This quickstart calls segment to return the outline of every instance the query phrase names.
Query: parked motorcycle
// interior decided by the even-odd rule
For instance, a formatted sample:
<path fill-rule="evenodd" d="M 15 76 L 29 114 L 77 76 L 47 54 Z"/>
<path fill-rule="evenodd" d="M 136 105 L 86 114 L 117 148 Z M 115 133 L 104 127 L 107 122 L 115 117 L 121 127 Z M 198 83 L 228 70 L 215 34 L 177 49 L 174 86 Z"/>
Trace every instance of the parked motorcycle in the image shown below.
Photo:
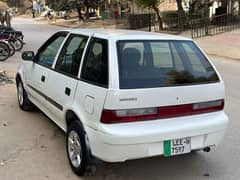
<path fill-rule="evenodd" d="M 10 49 L 8 45 L 7 46 L 6 42 L 2 41 L 0 41 L 0 61 L 4 61 L 7 60 L 10 55 Z"/>
<path fill-rule="evenodd" d="M 14 55 L 15 53 L 15 51 L 20 51 L 23 47 L 23 41 L 19 38 L 18 38 L 16 33 L 14 32 L 1 32 L 0 35 L 0 41 L 2 46 L 1 47 L 0 56 L 1 61 L 5 60 L 9 57 Z"/>
<path fill-rule="evenodd" d="M 0 41 L 4 43 L 9 47 L 10 51 L 9 56 L 13 56 L 15 53 L 16 49 L 15 48 L 15 44 L 14 46 L 16 39 L 14 36 L 15 35 L 7 34 L 0 34 Z"/>
<path fill-rule="evenodd" d="M 1 44 L 0 51 L 0 61 L 4 61 L 5 60 L 9 58 L 7 57 L 13 56 L 15 53 L 15 51 L 21 51 L 25 43 L 23 42 L 24 36 L 22 32 L 21 31 L 17 31 L 14 29 L 13 28 L 2 25 L 0 25 L 0 46 Z"/>
<path fill-rule="evenodd" d="M 21 31 L 16 31 L 12 28 L 11 28 L 4 26 L 0 26 L 0 38 L 3 38 L 10 42 L 11 45 L 14 46 L 15 50 L 18 51 L 22 50 L 23 46 L 25 43 L 23 41 L 24 36 L 23 35 Z"/>
<path fill-rule="evenodd" d="M 2 25 L 0 25 L 0 30 L 1 34 L 3 32 L 13 33 L 14 32 L 18 38 L 22 39 L 23 41 L 24 36 L 22 32 L 20 31 L 18 31 L 12 28 L 13 27 L 9 27 Z"/>

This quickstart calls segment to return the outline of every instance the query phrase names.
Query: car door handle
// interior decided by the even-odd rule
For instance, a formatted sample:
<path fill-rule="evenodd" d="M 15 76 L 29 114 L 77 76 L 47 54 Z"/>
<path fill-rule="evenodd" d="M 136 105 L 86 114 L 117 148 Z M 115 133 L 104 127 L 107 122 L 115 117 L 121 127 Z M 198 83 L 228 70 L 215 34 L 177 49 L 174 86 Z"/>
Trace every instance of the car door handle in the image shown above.
<path fill-rule="evenodd" d="M 69 96 L 70 96 L 71 92 L 71 89 L 67 87 L 65 89 L 65 94 Z"/>
<path fill-rule="evenodd" d="M 46 78 L 43 74 L 41 77 L 41 81 L 44 83 Z"/>

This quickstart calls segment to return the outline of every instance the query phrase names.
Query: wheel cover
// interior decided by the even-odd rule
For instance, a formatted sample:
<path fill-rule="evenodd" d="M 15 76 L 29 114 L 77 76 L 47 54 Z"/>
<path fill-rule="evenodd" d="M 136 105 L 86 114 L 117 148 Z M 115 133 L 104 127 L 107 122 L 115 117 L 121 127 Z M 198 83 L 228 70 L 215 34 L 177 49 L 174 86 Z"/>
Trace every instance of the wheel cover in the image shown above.
<path fill-rule="evenodd" d="M 23 87 L 21 83 L 19 83 L 18 86 L 18 100 L 20 105 L 23 105 L 24 96 L 23 93 Z"/>
<path fill-rule="evenodd" d="M 17 41 L 15 41 L 14 44 L 15 48 L 17 49 L 21 48 L 21 42 Z"/>
<path fill-rule="evenodd" d="M 79 136 L 77 132 L 73 130 L 69 133 L 68 140 L 68 155 L 72 165 L 76 168 L 78 168 L 80 166 L 82 158 L 82 149 Z"/>

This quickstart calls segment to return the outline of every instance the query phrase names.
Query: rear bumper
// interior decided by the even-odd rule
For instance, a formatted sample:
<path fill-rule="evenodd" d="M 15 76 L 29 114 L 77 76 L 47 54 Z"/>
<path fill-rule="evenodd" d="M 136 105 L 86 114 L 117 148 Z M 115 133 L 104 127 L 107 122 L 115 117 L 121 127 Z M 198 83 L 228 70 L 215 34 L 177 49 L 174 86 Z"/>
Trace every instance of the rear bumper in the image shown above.
<path fill-rule="evenodd" d="M 209 146 L 217 146 L 223 138 L 226 129 L 228 125 L 228 119 L 225 113 L 222 111 L 213 113 L 175 118 L 145 122 L 129 123 L 114 125 L 107 125 L 101 124 L 99 130 L 95 130 L 87 127 L 86 130 L 89 140 L 89 144 L 93 155 L 107 162 L 120 162 L 128 160 L 161 155 L 163 154 L 163 141 L 187 137 L 191 137 L 191 150 L 200 149 Z"/>

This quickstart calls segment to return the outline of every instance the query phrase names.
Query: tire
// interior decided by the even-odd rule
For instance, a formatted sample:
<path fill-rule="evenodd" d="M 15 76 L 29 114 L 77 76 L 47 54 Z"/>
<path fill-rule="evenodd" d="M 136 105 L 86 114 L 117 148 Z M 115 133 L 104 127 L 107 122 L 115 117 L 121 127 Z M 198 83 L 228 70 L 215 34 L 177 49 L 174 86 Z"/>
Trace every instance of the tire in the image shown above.
<path fill-rule="evenodd" d="M 8 59 L 10 55 L 10 49 L 8 45 L 4 42 L 0 42 L 0 61 L 4 61 Z"/>
<path fill-rule="evenodd" d="M 15 48 L 13 42 L 10 41 L 8 45 L 9 45 L 10 53 L 9 55 L 10 57 L 14 55 L 15 53 Z"/>
<path fill-rule="evenodd" d="M 23 111 L 28 111 L 32 110 L 34 106 L 28 98 L 27 94 L 24 88 L 23 84 L 19 78 L 17 78 L 17 83 L 16 81 L 17 87 L 17 96 L 18 102 L 20 109 L 25 110 Z"/>
<path fill-rule="evenodd" d="M 13 42 L 12 40 L 15 50 L 17 51 L 21 51 L 23 47 L 23 43 L 24 44 L 22 40 L 20 38 L 16 38 Z"/>
<path fill-rule="evenodd" d="M 90 153 L 87 147 L 86 141 L 85 140 L 86 135 L 84 130 L 80 122 L 78 121 L 73 121 L 70 125 L 67 131 L 66 142 L 66 147 L 69 163 L 74 173 L 79 176 L 84 176 L 85 173 L 89 166 L 90 158 Z"/>

